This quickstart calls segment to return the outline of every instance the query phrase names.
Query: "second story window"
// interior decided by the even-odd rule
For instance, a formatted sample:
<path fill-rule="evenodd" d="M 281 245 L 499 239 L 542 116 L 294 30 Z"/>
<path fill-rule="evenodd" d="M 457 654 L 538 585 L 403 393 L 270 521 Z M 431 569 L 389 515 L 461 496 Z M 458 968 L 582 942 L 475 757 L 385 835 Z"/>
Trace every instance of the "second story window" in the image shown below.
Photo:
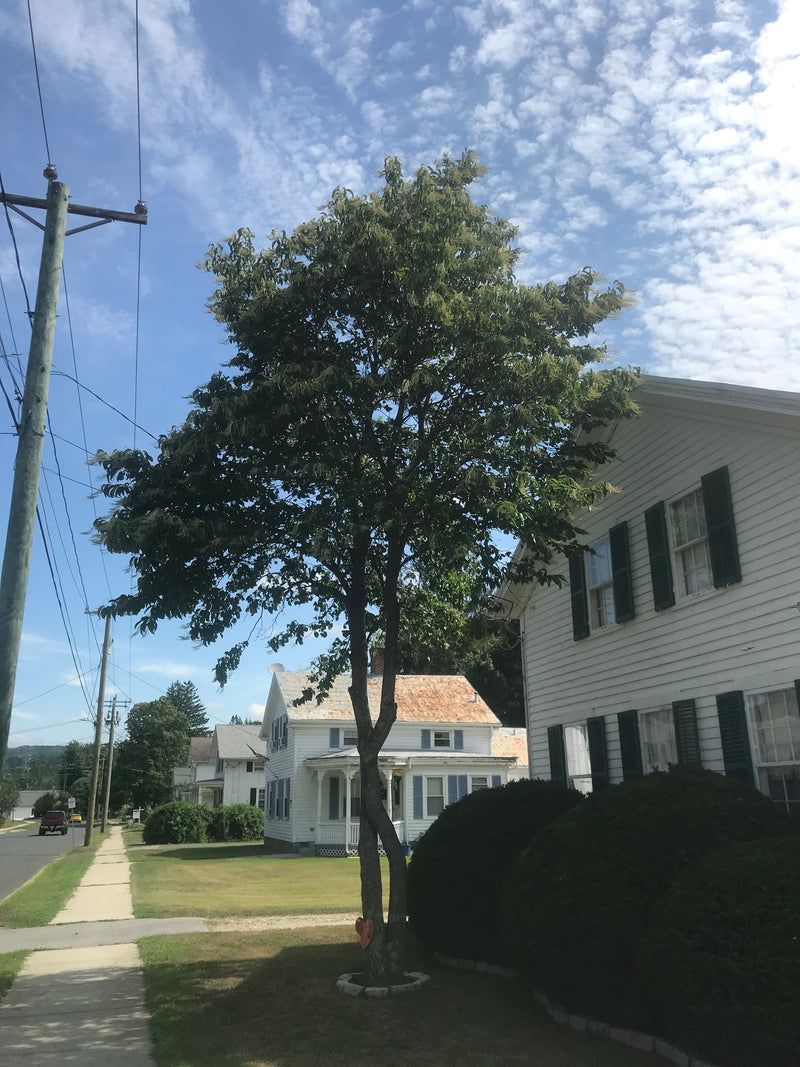
<path fill-rule="evenodd" d="M 680 593 L 686 597 L 712 588 L 712 582 L 706 521 L 702 489 L 698 489 L 670 504 L 670 514 L 674 565 Z"/>
<path fill-rule="evenodd" d="M 590 606 L 591 628 L 601 628 L 612 624 L 616 621 L 610 541 L 606 538 L 593 545 L 586 558 L 587 583 Z"/>
<path fill-rule="evenodd" d="M 433 748 L 451 748 L 451 736 L 450 731 L 433 731 Z"/>

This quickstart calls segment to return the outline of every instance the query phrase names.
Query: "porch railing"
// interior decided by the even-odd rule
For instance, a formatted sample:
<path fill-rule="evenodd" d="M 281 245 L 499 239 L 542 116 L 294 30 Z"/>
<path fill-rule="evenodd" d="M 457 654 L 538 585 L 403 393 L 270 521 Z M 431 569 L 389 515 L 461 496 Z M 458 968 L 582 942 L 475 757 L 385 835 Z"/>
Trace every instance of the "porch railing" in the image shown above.
<path fill-rule="evenodd" d="M 334 821 L 322 822 L 317 826 L 316 841 L 317 845 L 333 845 L 344 846 L 347 827 L 345 820 L 336 820 Z M 349 838 L 347 845 L 348 849 L 357 849 L 359 843 L 360 829 L 359 820 L 351 821 Z M 393 823 L 400 842 L 404 842 L 405 836 L 405 825 L 403 819 Z"/>

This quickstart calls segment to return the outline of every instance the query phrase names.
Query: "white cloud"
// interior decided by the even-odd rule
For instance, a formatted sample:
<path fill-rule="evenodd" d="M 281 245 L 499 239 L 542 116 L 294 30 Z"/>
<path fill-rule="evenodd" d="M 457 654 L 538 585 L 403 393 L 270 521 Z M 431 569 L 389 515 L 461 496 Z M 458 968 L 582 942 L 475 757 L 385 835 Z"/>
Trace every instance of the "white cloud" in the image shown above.
<path fill-rule="evenodd" d="M 162 659 L 156 659 L 138 663 L 135 668 L 135 673 L 149 673 L 159 675 L 173 679 L 192 676 L 198 669 L 197 663 L 191 663 Z"/>

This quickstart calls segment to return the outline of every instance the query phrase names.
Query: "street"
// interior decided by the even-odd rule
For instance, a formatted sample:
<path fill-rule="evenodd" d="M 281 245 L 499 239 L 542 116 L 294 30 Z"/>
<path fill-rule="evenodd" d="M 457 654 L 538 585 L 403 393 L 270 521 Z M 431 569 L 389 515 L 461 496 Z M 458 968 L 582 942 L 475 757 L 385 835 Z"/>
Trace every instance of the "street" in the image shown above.
<path fill-rule="evenodd" d="M 67 835 L 57 834 L 49 834 L 43 837 L 38 836 L 38 822 L 29 828 L 0 833 L 0 900 L 5 898 L 29 880 L 55 858 L 72 847 L 77 847 L 83 844 L 85 828 L 81 826 L 71 826 Z"/>

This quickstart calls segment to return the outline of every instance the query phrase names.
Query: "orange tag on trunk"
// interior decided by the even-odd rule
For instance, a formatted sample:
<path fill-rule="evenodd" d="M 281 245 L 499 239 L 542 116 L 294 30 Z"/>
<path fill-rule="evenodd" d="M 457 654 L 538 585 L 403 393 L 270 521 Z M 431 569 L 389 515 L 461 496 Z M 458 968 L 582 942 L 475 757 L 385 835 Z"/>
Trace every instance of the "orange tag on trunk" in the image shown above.
<path fill-rule="evenodd" d="M 373 934 L 373 920 L 360 917 L 355 921 L 355 927 L 360 944 L 365 950 L 371 941 Z"/>

